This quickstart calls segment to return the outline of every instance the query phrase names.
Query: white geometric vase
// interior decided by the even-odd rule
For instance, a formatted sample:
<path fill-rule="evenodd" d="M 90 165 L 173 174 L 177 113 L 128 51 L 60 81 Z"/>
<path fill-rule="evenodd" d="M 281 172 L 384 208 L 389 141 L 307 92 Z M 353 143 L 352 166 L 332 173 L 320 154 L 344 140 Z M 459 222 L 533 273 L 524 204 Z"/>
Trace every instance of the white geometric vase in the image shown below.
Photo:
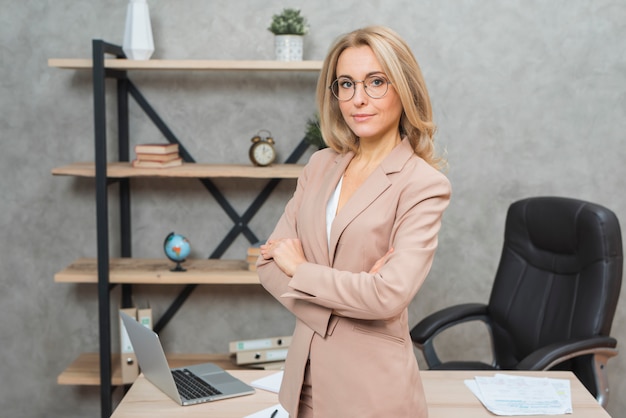
<path fill-rule="evenodd" d="M 145 0 L 129 0 L 127 11 L 125 30 L 122 48 L 128 59 L 137 60 L 148 60 L 154 52 L 154 46 L 148 4 Z"/>
<path fill-rule="evenodd" d="M 275 50 L 276 60 L 281 61 L 303 61 L 303 36 L 299 35 L 275 35 Z"/>

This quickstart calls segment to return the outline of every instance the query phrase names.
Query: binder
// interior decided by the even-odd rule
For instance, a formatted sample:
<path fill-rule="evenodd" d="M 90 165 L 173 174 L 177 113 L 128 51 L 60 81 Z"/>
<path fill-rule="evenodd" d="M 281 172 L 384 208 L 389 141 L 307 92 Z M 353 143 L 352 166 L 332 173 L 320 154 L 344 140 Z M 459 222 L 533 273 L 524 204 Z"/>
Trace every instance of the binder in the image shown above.
<path fill-rule="evenodd" d="M 137 310 L 137 318 L 139 323 L 152 330 L 153 326 L 152 312 L 151 308 L 146 308 L 144 309 L 140 308 L 138 309 Z"/>
<path fill-rule="evenodd" d="M 260 254 L 260 243 L 258 243 L 248 248 L 247 253 L 246 259 L 248 264 L 248 270 L 251 271 L 256 271 L 256 263 Z"/>
<path fill-rule="evenodd" d="M 121 351 L 120 356 L 121 362 L 120 366 L 121 370 L 122 383 L 133 383 L 139 374 L 139 367 L 133 347 L 125 327 L 120 317 L 120 344 Z M 126 308 L 119 310 L 134 318 L 137 318 L 137 308 Z"/>
<path fill-rule="evenodd" d="M 236 352 L 236 356 L 235 360 L 237 365 L 243 365 L 250 364 L 274 362 L 283 361 L 287 358 L 288 348 L 278 348 L 276 349 L 260 350 L 246 351 L 242 351 Z"/>
<path fill-rule="evenodd" d="M 259 339 L 244 340 L 231 342 L 229 344 L 229 353 L 235 353 L 243 351 L 260 350 L 265 350 L 275 348 L 280 348 L 287 347 L 291 344 L 292 336 L 281 336 L 277 337 L 274 337 Z"/>

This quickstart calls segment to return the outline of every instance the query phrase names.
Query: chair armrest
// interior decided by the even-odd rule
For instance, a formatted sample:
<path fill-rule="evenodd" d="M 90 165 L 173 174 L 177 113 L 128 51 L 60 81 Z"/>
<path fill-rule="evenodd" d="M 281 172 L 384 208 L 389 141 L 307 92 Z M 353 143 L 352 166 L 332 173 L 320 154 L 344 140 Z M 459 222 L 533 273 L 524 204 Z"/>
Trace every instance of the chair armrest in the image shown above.
<path fill-rule="evenodd" d="M 487 305 L 475 303 L 469 303 L 465 304 L 461 304 L 442 309 L 427 316 L 423 319 L 411 329 L 410 334 L 412 341 L 417 345 L 422 345 L 442 331 L 456 324 L 476 320 L 481 320 L 488 323 L 487 312 Z"/>
<path fill-rule="evenodd" d="M 598 354 L 607 357 L 611 357 L 617 354 L 616 346 L 618 341 L 611 337 L 600 337 L 602 336 L 585 339 L 574 339 L 552 344 L 542 348 L 526 356 L 516 367 L 516 369 L 523 370 L 547 370 L 565 361 L 575 357 L 592 354 Z"/>
<path fill-rule="evenodd" d="M 488 316 L 487 305 L 474 303 L 452 306 L 433 313 L 421 320 L 418 324 L 414 326 L 410 332 L 411 339 L 413 343 L 423 354 L 429 368 L 438 368 L 442 363 L 437 354 L 435 349 L 434 342 L 435 337 L 441 332 L 448 328 L 461 323 L 477 320 L 485 322 L 491 333 L 490 322 Z"/>

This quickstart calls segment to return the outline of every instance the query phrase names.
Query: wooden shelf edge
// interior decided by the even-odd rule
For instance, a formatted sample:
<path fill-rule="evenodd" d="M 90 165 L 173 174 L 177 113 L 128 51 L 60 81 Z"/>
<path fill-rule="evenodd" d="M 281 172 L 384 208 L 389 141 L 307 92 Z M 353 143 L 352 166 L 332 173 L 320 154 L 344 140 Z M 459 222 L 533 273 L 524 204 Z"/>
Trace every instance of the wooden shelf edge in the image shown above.
<path fill-rule="evenodd" d="M 212 60 L 194 59 L 172 60 L 159 59 L 141 60 L 134 60 L 110 58 L 104 60 L 106 68 L 125 70 L 182 70 L 187 71 L 191 70 L 202 71 L 309 71 L 319 71 L 324 63 L 318 60 L 288 61 L 266 60 Z M 47 66 L 63 69 L 83 70 L 92 68 L 92 59 L 60 58 L 49 58 Z"/>
<path fill-rule="evenodd" d="M 277 164 L 266 167 L 259 167 L 241 164 L 219 164 L 185 163 L 179 167 L 161 168 L 133 168 L 130 162 L 112 162 L 107 164 L 107 178 L 155 177 L 182 178 L 247 178 L 270 179 L 274 178 L 293 179 L 298 178 L 304 166 L 300 164 Z M 82 177 L 95 177 L 95 162 L 76 162 L 63 166 L 54 168 L 50 171 L 54 175 L 60 175 Z"/>
<path fill-rule="evenodd" d="M 260 284 L 257 273 L 248 269 L 248 263 L 244 260 L 202 259 L 190 259 L 181 264 L 187 270 L 183 272 L 175 272 L 171 271 L 174 265 L 170 260 L 160 259 L 114 258 L 109 261 L 109 283 L 139 284 L 202 284 L 225 285 L 256 285 Z M 54 281 L 60 283 L 97 283 L 97 258 L 79 258 L 64 269 L 54 275 Z"/>
<path fill-rule="evenodd" d="M 82 353 L 79 357 L 66 368 L 57 378 L 57 383 L 61 385 L 77 385 L 100 386 L 100 376 L 99 353 Z M 242 367 L 234 364 L 229 354 L 193 354 L 174 353 L 170 354 L 165 354 L 171 367 L 181 367 L 186 365 L 197 364 L 207 362 L 212 362 L 225 369 L 242 369 Z M 113 353 L 111 361 L 111 368 L 112 370 L 111 383 L 114 386 L 133 383 L 122 381 L 120 365 L 120 357 L 119 353 Z"/>

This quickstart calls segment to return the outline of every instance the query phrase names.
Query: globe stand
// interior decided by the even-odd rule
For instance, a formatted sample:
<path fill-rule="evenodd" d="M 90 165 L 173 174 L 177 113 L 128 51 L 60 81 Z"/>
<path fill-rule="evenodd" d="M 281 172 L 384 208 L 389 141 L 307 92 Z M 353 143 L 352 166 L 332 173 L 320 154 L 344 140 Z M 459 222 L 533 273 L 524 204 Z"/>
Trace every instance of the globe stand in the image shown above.
<path fill-rule="evenodd" d="M 188 240 L 183 236 L 170 232 L 165 239 L 163 246 L 165 254 L 168 259 L 176 264 L 174 268 L 169 270 L 173 272 L 184 272 L 187 270 L 180 264 L 186 260 L 186 257 L 189 255 L 191 248 Z"/>
<path fill-rule="evenodd" d="M 182 268 L 181 261 L 176 261 L 176 265 L 174 268 L 170 269 L 170 271 L 175 272 L 183 272 L 187 271 L 183 266 Z M 184 261 L 186 260 L 181 260 Z"/>

